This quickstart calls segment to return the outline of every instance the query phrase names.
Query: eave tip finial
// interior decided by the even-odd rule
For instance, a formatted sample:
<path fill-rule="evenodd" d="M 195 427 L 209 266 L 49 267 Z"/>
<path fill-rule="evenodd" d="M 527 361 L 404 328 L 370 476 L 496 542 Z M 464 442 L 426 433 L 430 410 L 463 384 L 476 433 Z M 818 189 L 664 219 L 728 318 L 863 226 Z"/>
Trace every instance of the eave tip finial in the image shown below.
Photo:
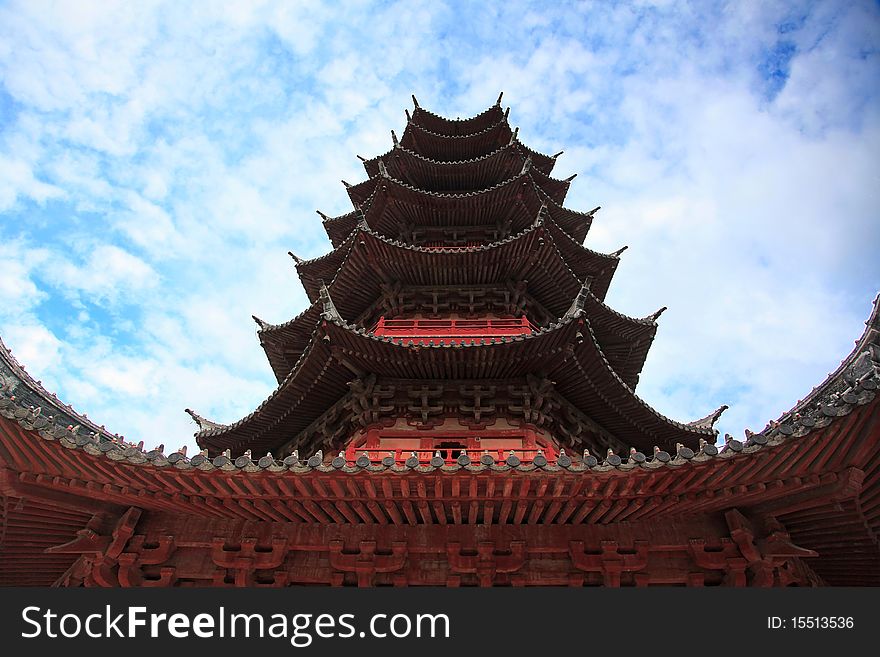
<path fill-rule="evenodd" d="M 270 326 L 271 325 L 255 315 L 252 315 L 252 317 L 255 322 L 258 326 L 260 330 L 264 330 Z"/>
<path fill-rule="evenodd" d="M 501 104 L 502 99 L 504 91 L 501 91 L 496 101 L 496 105 L 500 106 Z"/>
<path fill-rule="evenodd" d="M 398 138 L 394 130 L 392 128 L 391 132 L 392 140 L 395 147 L 397 147 L 399 144 Z"/>
<path fill-rule="evenodd" d="M 665 305 L 659 309 L 649 316 L 650 320 L 656 322 L 656 320 L 668 309 Z"/>
<path fill-rule="evenodd" d="M 292 251 L 288 251 L 288 255 L 295 261 L 296 265 L 302 264 L 303 260 L 303 259 L 299 257 L 294 253 Z"/>
<path fill-rule="evenodd" d="M 205 418 L 189 408 L 186 408 L 185 411 L 196 423 L 199 427 L 199 431 L 202 431 L 220 428 L 224 428 L 226 426 L 212 421 Z"/>
<path fill-rule="evenodd" d="M 614 257 L 618 257 L 625 251 L 629 248 L 628 245 L 625 245 L 619 249 L 611 254 Z"/>
<path fill-rule="evenodd" d="M 411 95 L 414 105 L 415 108 L 419 108 L 420 106 L 418 101 L 415 95 L 413 94 L 411 94 Z"/>

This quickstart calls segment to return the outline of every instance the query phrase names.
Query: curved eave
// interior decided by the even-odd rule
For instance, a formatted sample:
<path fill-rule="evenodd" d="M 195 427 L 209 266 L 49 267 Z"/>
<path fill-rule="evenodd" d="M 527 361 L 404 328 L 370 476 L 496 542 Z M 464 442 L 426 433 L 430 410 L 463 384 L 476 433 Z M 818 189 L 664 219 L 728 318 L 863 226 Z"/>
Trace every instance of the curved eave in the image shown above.
<path fill-rule="evenodd" d="M 357 317 L 380 297 L 382 284 L 395 281 L 408 285 L 428 286 L 505 284 L 511 280 L 527 280 L 530 294 L 555 316 L 562 316 L 580 291 L 581 283 L 566 265 L 543 226 L 536 224 L 514 236 L 487 245 L 463 249 L 432 249 L 416 247 L 386 238 L 368 229 L 356 230 L 354 244 L 329 286 L 330 293 L 344 317 Z M 318 300 L 319 286 L 306 290 L 311 300 Z"/>
<path fill-rule="evenodd" d="M 777 423 L 788 423 L 793 417 L 817 413 L 821 413 L 821 409 L 843 395 L 857 393 L 860 387 L 859 381 L 864 377 L 872 377 L 880 367 L 880 293 L 874 299 L 871 312 L 865 323 L 865 331 L 855 343 L 854 349 L 845 357 L 834 371 L 791 409 L 781 415 Z M 762 433 L 773 431 L 772 425 L 768 425 Z"/>
<path fill-rule="evenodd" d="M 345 241 L 357 225 L 362 213 L 358 210 L 353 211 L 336 217 L 327 217 L 323 218 L 322 223 L 323 227 L 329 238 L 333 247 L 336 248 Z"/>
<path fill-rule="evenodd" d="M 18 361 L 0 338 L 0 390 L 5 390 L 15 395 L 22 404 L 29 407 L 40 408 L 43 415 L 53 417 L 60 423 L 67 425 L 80 426 L 100 436 L 104 440 L 115 440 L 119 437 L 114 435 L 68 405 L 64 404 L 55 394 L 45 389 L 40 381 L 35 380 Z"/>
<path fill-rule="evenodd" d="M 535 189 L 541 203 L 546 204 L 550 215 L 562 230 L 566 232 L 573 241 L 581 245 L 585 239 L 591 226 L 594 214 L 599 208 L 586 212 L 573 210 L 555 202 L 541 187 L 536 184 Z"/>
<path fill-rule="evenodd" d="M 509 142 L 486 154 L 459 161 L 439 161 L 397 144 L 390 150 L 384 154 L 362 161 L 368 178 L 372 178 L 380 174 L 379 162 L 382 161 L 391 172 L 394 160 L 399 158 L 408 164 L 412 160 L 412 166 L 426 169 L 426 175 L 437 175 L 430 169 L 452 167 L 461 164 L 469 165 L 478 169 L 488 168 L 490 160 L 510 152 L 516 152 L 522 163 L 531 158 L 531 167 L 545 176 L 549 177 L 555 163 L 555 158 L 535 151 L 527 147 L 516 138 Z"/>
<path fill-rule="evenodd" d="M 551 377 L 557 382 L 557 388 L 562 395 L 622 442 L 631 444 L 642 450 L 648 450 L 657 445 L 668 451 L 674 451 L 675 443 L 681 443 L 692 449 L 698 449 L 700 438 L 714 443 L 716 433 L 713 429 L 700 428 L 672 420 L 661 414 L 636 395 L 634 391 L 615 371 L 604 355 L 593 330 L 586 322 L 582 331 L 583 338 L 576 347 L 572 358 L 568 359 Z"/>
<path fill-rule="evenodd" d="M 493 226 L 506 221 L 517 222 L 518 226 L 511 226 L 513 233 L 524 228 L 523 221 L 532 222 L 537 215 L 537 195 L 529 190 L 533 185 L 527 173 L 504 181 L 490 188 L 466 193 L 455 194 L 431 192 L 413 187 L 394 179 L 386 178 L 380 179 L 371 198 L 363 207 L 367 223 L 372 229 L 391 238 L 396 238 L 402 226 L 419 227 L 440 227 L 456 225 Z M 531 203 L 520 203 L 524 194 L 533 197 Z"/>
<path fill-rule="evenodd" d="M 430 344 L 421 339 L 405 339 L 379 336 L 338 319 L 325 319 L 323 326 L 332 349 L 337 349 L 350 362 L 368 372 L 387 377 L 420 379 L 427 381 L 451 379 L 504 379 L 524 376 L 564 356 L 575 337 L 576 323 L 567 319 L 530 334 L 514 336 L 501 336 L 490 339 L 465 340 L 451 344 Z"/>
<path fill-rule="evenodd" d="M 513 133 L 505 118 L 478 132 L 466 135 L 449 136 L 431 132 L 409 121 L 399 143 L 404 147 L 432 159 L 446 162 L 467 160 L 483 156 L 510 142 Z"/>
<path fill-rule="evenodd" d="M 402 147 L 395 148 L 391 156 L 382 161 L 388 176 L 413 187 L 431 192 L 446 193 L 470 192 L 488 188 L 520 175 L 525 161 L 515 143 L 502 147 L 483 157 L 459 162 L 436 162 Z M 368 167 L 369 180 L 347 189 L 353 203 L 362 205 L 368 199 L 377 180 L 383 176 L 377 164 L 374 172 Z"/>
<path fill-rule="evenodd" d="M 450 119 L 427 110 L 419 106 L 415 107 L 410 118 L 412 123 L 424 129 L 441 135 L 454 136 L 467 135 L 480 132 L 492 126 L 505 119 L 505 114 L 500 105 L 495 104 L 475 116 L 463 119 Z"/>
<path fill-rule="evenodd" d="M 614 311 L 590 292 L 586 296 L 584 310 L 610 363 L 626 383 L 634 388 L 656 331 L 657 323 L 649 319 L 636 319 Z M 305 349 L 320 316 L 319 289 L 319 277 L 308 277 L 303 280 L 309 282 L 308 294 L 314 298 L 312 305 L 302 314 L 286 323 L 267 327 L 257 332 L 279 382 L 287 375 L 298 357 Z M 382 277 L 378 278 L 375 286 L 364 283 L 356 290 L 365 292 L 363 299 L 352 304 L 352 291 L 345 288 L 348 283 L 337 282 L 337 274 L 326 278 L 330 281 L 330 293 L 340 298 L 340 306 L 348 317 L 359 316 L 368 300 L 372 303 L 380 292 Z M 562 288 L 569 292 L 575 290 L 578 277 L 563 268 L 563 264 L 557 262 L 555 281 L 568 281 Z M 352 244 L 361 236 L 365 241 L 375 239 L 375 234 L 357 231 L 349 236 Z M 551 306 L 558 310 L 572 299 L 559 296 Z M 373 268 L 366 274 L 366 263 L 354 263 L 355 268 L 362 264 L 365 269 L 364 280 L 376 273 Z M 342 281 L 356 280 L 358 275 L 341 276 Z M 380 261 L 387 262 L 384 258 L 398 259 L 388 252 Z M 552 250 L 548 241 L 542 247 Z M 430 249 L 426 254 L 430 256 L 437 252 Z M 420 267 L 410 268 L 411 274 Z M 389 241 L 383 240 L 383 249 Z"/>
<path fill-rule="evenodd" d="M 310 260 L 301 261 L 295 265 L 297 273 L 311 303 L 317 302 L 322 282 L 328 282 L 334 278 L 353 249 L 359 231 L 356 229 L 351 231 L 346 240 L 327 254 Z"/>
<path fill-rule="evenodd" d="M 615 372 L 628 386 L 634 390 L 656 333 L 657 323 L 649 319 L 639 319 L 627 316 L 612 309 L 594 295 L 588 292 L 585 302 L 584 311 L 600 345 L 603 354 Z"/>
<path fill-rule="evenodd" d="M 377 185 L 385 179 L 389 179 L 406 187 L 437 195 L 460 195 L 477 193 L 506 183 L 523 175 L 525 162 L 513 144 L 499 149 L 485 157 L 459 162 L 433 162 L 403 148 L 395 149 L 394 155 L 389 162 L 384 162 L 387 176 L 377 172 L 361 183 L 349 186 L 346 190 L 354 206 L 363 209 L 374 194 Z M 571 181 L 552 178 L 529 166 L 527 172 L 535 184 L 554 202 L 562 205 Z"/>
<path fill-rule="evenodd" d="M 257 331 L 258 337 L 277 380 L 280 383 L 286 378 L 303 354 L 319 322 L 322 309 L 320 302 L 315 302 L 294 318 L 282 324 L 268 326 Z"/>
<path fill-rule="evenodd" d="M 563 350 L 574 336 L 569 324 L 564 322 L 529 336 L 498 338 L 489 344 L 442 346 L 427 348 L 403 346 L 390 338 L 380 338 L 343 321 L 325 318 L 320 335 L 314 335 L 300 361 L 281 384 L 255 411 L 233 424 L 199 432 L 196 436 L 199 445 L 213 452 L 229 449 L 268 449 L 280 445 L 306 427 L 347 392 L 347 383 L 353 376 L 352 372 L 338 362 L 340 358 L 366 372 L 387 376 L 422 378 L 430 380 L 438 377 L 501 378 L 524 375 Z"/>
<path fill-rule="evenodd" d="M 568 266 L 578 278 L 582 280 L 591 279 L 590 291 L 600 300 L 604 300 L 620 260 L 619 255 L 605 254 L 589 249 L 573 239 L 566 231 L 561 228 L 553 218 L 552 212 L 548 211 L 550 218 L 546 223 L 557 247 Z"/>
<path fill-rule="evenodd" d="M 347 392 L 347 385 L 351 373 L 333 362 L 328 345 L 323 341 L 312 339 L 298 362 L 285 379 L 254 411 L 236 422 L 219 428 L 200 431 L 196 435 L 196 440 L 200 447 L 215 453 L 227 449 L 242 451 L 246 448 L 259 449 L 270 449 L 285 441 L 283 437 L 294 435 L 305 428 Z"/>
<path fill-rule="evenodd" d="M 544 174 L 537 169 L 532 173 L 532 177 L 536 185 L 556 204 L 561 206 L 564 202 L 572 180 L 565 180 L 554 178 Z"/>

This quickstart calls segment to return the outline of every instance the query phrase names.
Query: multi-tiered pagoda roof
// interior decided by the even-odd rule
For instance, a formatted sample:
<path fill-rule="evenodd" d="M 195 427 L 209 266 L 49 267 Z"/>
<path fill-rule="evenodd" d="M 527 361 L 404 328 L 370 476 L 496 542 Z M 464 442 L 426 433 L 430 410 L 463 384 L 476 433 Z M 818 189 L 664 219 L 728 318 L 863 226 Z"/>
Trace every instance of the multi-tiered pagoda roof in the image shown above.
<path fill-rule="evenodd" d="M 346 187 L 354 210 L 338 217 L 321 216 L 334 250 L 313 260 L 296 259 L 296 268 L 311 304 L 303 314 L 277 326 L 259 320 L 259 336 L 280 386 L 254 413 L 230 425 L 205 424 L 196 439 L 211 452 L 291 448 L 330 453 L 341 448 L 340 437 L 350 438 L 351 430 L 316 437 L 312 429 L 329 407 L 351 399 L 350 383 L 372 376 L 428 383 L 444 380 L 513 384 L 534 376 L 551 383 L 558 407 L 590 419 L 555 439 L 561 449 L 625 447 L 674 449 L 678 443 L 696 450 L 701 440 L 715 441 L 711 425 L 675 422 L 663 416 L 636 396 L 635 389 L 656 329 L 659 312 L 647 318 L 629 318 L 603 303 L 622 250 L 606 255 L 582 246 L 596 211 L 578 212 L 563 205 L 571 180 L 551 177 L 557 156 L 547 156 L 522 145 L 499 104 L 471 119 L 450 121 L 416 106 L 399 140 L 392 132 L 393 148 L 383 155 L 363 160 L 367 179 Z M 501 322 L 523 318 L 522 331 L 504 333 Z M 456 320 L 444 331 L 432 333 L 427 327 L 452 316 Z M 454 327 L 485 323 L 482 335 L 465 329 L 456 337 Z M 393 333 L 388 327 L 401 327 L 401 317 L 409 318 L 411 331 Z M 547 426 L 565 423 L 550 413 Z M 392 412 L 407 415 L 402 406 Z"/>

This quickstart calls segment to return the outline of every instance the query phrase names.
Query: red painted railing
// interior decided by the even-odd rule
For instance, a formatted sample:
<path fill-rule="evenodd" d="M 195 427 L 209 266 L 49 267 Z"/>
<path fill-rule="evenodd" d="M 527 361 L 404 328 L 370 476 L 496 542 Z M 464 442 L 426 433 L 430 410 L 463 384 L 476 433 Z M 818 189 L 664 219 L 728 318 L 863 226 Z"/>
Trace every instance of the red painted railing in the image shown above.
<path fill-rule="evenodd" d="M 443 249 L 455 251 L 461 251 L 485 245 L 485 242 L 468 242 L 463 245 L 447 245 L 440 242 L 435 242 L 433 243 L 426 243 L 422 245 L 422 248 L 433 250 L 438 250 Z"/>
<path fill-rule="evenodd" d="M 445 464 L 451 465 L 456 463 L 459 455 L 466 453 L 470 458 L 472 463 L 479 463 L 481 458 L 487 454 L 497 463 L 502 463 L 512 452 L 523 463 L 531 463 L 535 456 L 540 452 L 549 460 L 555 460 L 556 454 L 552 448 L 526 448 L 513 450 L 507 449 L 493 449 L 489 450 L 481 449 L 451 448 L 427 449 L 399 449 L 393 450 L 378 448 L 378 449 L 350 448 L 345 451 L 345 459 L 352 463 L 360 456 L 366 454 L 372 463 L 378 464 L 385 458 L 390 456 L 394 458 L 395 464 L 403 464 L 414 454 L 421 464 L 427 465 L 439 453 Z"/>
<path fill-rule="evenodd" d="M 382 316 L 372 330 L 375 335 L 409 339 L 414 338 L 425 339 L 429 342 L 442 338 L 451 343 L 466 339 L 475 339 L 508 336 L 525 335 L 537 330 L 525 316 L 518 318 L 444 319 L 386 319 Z"/>

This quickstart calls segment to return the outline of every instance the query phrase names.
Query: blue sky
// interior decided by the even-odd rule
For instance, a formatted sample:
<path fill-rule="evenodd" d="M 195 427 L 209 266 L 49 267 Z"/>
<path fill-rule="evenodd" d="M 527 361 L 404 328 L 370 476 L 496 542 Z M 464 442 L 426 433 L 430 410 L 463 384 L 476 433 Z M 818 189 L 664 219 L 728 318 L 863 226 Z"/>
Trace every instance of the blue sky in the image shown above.
<path fill-rule="evenodd" d="M 554 171 L 560 178 L 578 173 L 566 204 L 582 211 L 601 205 L 586 245 L 605 252 L 628 245 L 607 300 L 616 310 L 640 317 L 668 305 L 637 392 L 670 418 L 690 421 L 727 402 L 720 428 L 737 436 L 788 409 L 839 364 L 861 332 L 880 281 L 880 63 L 880 11 L 874 2 L 633 3 L 405 2 L 2 3 L 0 11 L 0 335 L 34 376 L 74 407 L 132 440 L 194 447 L 186 406 L 219 421 L 233 421 L 251 411 L 275 386 L 249 315 L 282 323 L 307 305 L 287 251 L 311 258 L 331 248 L 314 210 L 336 215 L 351 209 L 340 180 L 361 181 L 365 176 L 356 155 L 373 156 L 391 148 L 390 130 L 402 132 L 413 92 L 424 107 L 454 118 L 472 116 L 492 104 L 501 90 L 524 144 L 550 154 L 565 150 Z"/>

